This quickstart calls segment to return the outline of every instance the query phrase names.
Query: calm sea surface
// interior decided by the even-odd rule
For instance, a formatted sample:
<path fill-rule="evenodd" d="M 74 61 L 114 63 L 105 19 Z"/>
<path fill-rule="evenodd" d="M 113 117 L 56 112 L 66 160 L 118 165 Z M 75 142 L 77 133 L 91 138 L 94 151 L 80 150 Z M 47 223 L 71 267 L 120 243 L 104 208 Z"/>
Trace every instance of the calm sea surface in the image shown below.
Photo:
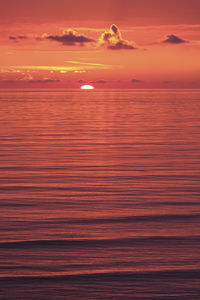
<path fill-rule="evenodd" d="M 77 91 L 73 90 L 43 91 L 11 91 L 0 91 L 0 299 L 24 300 L 35 299 L 147 299 L 182 299 L 200 300 L 200 90 L 123 90 Z"/>

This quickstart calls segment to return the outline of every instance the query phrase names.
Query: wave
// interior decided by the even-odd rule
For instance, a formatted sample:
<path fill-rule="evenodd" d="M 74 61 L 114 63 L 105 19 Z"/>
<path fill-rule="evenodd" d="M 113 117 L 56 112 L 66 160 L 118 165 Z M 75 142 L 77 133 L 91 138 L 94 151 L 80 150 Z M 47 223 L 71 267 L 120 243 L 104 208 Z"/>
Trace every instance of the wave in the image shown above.
<path fill-rule="evenodd" d="M 141 222 L 157 222 L 175 220 L 193 220 L 200 219 L 200 214 L 164 214 L 162 215 L 148 215 L 130 216 L 111 218 L 84 218 L 65 220 L 67 219 L 60 219 L 57 221 L 63 223 L 67 223 L 74 224 L 72 223 L 79 224 L 93 224 L 114 223 L 120 223 Z M 55 218 L 53 221 L 56 222 Z"/>
<path fill-rule="evenodd" d="M 122 224 L 126 224 L 143 223 L 143 224 L 147 223 L 152 223 L 183 222 L 189 222 L 196 223 L 200 221 L 200 214 L 158 214 L 156 215 L 147 215 L 127 216 L 123 216 L 99 218 L 52 218 L 46 219 L 41 222 L 40 220 L 32 220 L 28 221 L 24 220 L 18 221 L 12 221 L 12 226 L 15 225 L 17 229 L 19 225 L 22 226 L 43 226 L 52 225 L 57 226 L 55 225 L 59 224 L 59 226 L 64 225 L 95 225 Z M 11 206 L 16 207 L 21 206 L 23 207 L 34 206 L 33 202 L 29 204 L 30 203 L 18 204 L 19 203 L 11 204 L 7 203 L 0 205 L 0 207 L 7 207 Z"/>
<path fill-rule="evenodd" d="M 35 224 L 39 225 L 42 224 L 42 225 L 46 224 L 50 225 L 63 224 L 89 225 L 97 225 L 117 223 L 123 223 L 150 222 L 158 222 L 179 221 L 196 221 L 200 219 L 200 214 L 159 214 L 155 215 L 148 215 L 128 216 L 124 216 L 101 218 L 58 218 L 60 219 L 55 218 L 51 219 L 51 218 L 44 220 L 43 222 L 39 221 L 32 221 L 26 222 L 27 221 L 22 221 L 20 222 L 26 224 L 24 225 L 31 224 Z"/>
<path fill-rule="evenodd" d="M 0 249 L 5 248 L 29 248 L 50 247 L 48 246 L 57 247 L 91 247 L 114 246 L 127 246 L 125 247 L 134 246 L 145 244 L 155 245 L 159 244 L 159 246 L 163 245 L 169 245 L 170 242 L 174 244 L 188 243 L 192 244 L 193 243 L 200 243 L 200 236 L 173 236 L 175 237 L 169 236 L 147 236 L 145 237 L 124 238 L 114 239 L 79 239 L 57 240 L 31 240 L 23 241 L 1 242 L 0 245 Z"/>
<path fill-rule="evenodd" d="M 102 272 L 86 273 L 72 274 L 56 275 L 22 276 L 8 276 L 0 277 L 0 282 L 5 281 L 65 281 L 69 280 L 69 281 L 73 280 L 84 281 L 84 280 L 88 281 L 103 280 L 107 281 L 112 280 L 120 281 L 135 281 L 143 279 L 144 280 L 148 278 L 161 280 L 162 279 L 185 279 L 200 279 L 200 269 L 177 269 L 173 270 L 165 269 L 167 270 L 149 271 L 132 271 L 134 272 L 128 271 L 118 271 Z"/>

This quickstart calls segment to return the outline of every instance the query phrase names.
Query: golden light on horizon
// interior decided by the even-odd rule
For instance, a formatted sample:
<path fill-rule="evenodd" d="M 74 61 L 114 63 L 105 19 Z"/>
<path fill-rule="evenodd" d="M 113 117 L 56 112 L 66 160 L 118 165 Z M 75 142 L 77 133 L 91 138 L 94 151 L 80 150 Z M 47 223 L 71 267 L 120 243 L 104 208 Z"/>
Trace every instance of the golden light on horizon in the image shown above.
<path fill-rule="evenodd" d="M 80 89 L 85 90 L 91 90 L 95 88 L 91 85 L 84 85 L 80 87 Z"/>

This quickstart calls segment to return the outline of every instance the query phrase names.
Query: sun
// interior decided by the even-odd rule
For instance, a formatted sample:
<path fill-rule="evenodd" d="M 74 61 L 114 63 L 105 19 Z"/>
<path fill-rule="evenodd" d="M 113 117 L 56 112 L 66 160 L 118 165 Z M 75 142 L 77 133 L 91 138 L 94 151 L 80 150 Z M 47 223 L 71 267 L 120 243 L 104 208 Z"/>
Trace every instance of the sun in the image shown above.
<path fill-rule="evenodd" d="M 95 88 L 91 85 L 84 85 L 80 87 L 80 89 L 85 90 L 91 90 Z"/>

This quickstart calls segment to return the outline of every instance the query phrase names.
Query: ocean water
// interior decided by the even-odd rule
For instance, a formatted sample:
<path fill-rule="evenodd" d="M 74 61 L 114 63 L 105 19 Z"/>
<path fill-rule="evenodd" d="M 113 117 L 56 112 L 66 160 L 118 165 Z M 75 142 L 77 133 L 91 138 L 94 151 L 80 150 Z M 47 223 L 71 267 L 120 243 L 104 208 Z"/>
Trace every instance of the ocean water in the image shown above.
<path fill-rule="evenodd" d="M 24 300 L 41 299 L 178 299 L 200 300 L 200 90 L 101 90 L 89 91 L 63 90 L 41 90 L 37 91 L 25 90 L 1 90 L 0 95 L 0 299 Z"/>

